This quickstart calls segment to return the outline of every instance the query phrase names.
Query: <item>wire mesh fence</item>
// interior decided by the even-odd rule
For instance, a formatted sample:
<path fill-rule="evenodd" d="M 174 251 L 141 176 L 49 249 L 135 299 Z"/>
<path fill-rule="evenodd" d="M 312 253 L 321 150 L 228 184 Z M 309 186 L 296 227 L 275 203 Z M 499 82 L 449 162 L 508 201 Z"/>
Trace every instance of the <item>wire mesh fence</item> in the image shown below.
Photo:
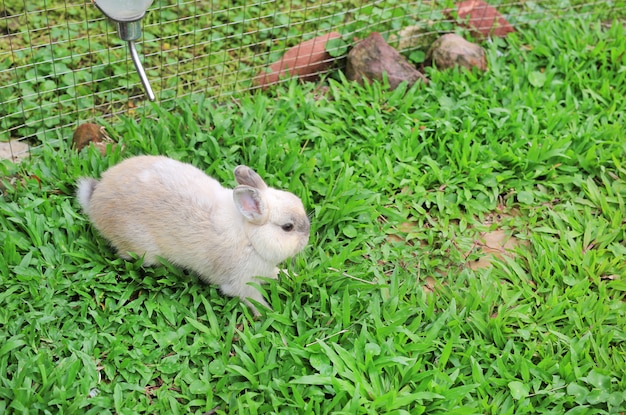
<path fill-rule="evenodd" d="M 335 30 L 342 35 L 344 49 L 331 55 L 337 57 L 350 44 L 374 31 L 397 41 L 393 46 L 406 53 L 421 47 L 419 43 L 399 39 L 398 34 L 416 38 L 453 30 L 459 21 L 453 1 L 423 0 L 410 2 L 394 0 L 350 1 L 269 0 L 221 2 L 208 0 L 176 1 L 156 0 L 143 20 L 143 36 L 138 43 L 142 61 L 160 104 L 173 106 L 179 97 L 202 92 L 218 100 L 255 87 L 255 78 L 271 63 L 279 59 L 286 49 L 306 40 Z M 37 144 L 68 137 L 72 129 L 81 122 L 124 114 L 140 114 L 146 104 L 143 90 L 125 44 L 117 35 L 115 28 L 91 2 L 70 0 L 3 0 L 0 17 L 0 142 Z M 549 19 L 586 14 L 606 19 L 624 16 L 626 9 L 624 1 L 575 2 L 567 0 L 499 1 L 490 2 L 514 27 L 519 28 Z M 402 30 L 417 25 L 422 29 L 407 32 Z"/>

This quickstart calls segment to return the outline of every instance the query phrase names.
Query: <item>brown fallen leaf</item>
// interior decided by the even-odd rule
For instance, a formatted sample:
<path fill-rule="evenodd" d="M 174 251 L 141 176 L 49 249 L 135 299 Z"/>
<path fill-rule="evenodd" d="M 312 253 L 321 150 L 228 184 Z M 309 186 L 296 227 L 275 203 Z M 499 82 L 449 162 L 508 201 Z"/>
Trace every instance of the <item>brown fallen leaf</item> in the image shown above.
<path fill-rule="evenodd" d="M 508 231 L 497 229 L 492 231 L 482 233 L 480 239 L 475 243 L 475 247 L 478 247 L 482 256 L 476 261 L 469 262 L 468 266 L 473 270 L 490 267 L 494 258 L 501 258 L 504 256 L 513 256 L 513 252 L 518 246 L 527 244 L 526 242 L 520 240 L 514 236 Z"/>
<path fill-rule="evenodd" d="M 434 293 L 436 289 L 436 285 L 437 285 L 436 281 L 433 277 L 429 276 L 425 278 L 424 279 L 424 284 L 423 288 L 426 293 Z"/>
<path fill-rule="evenodd" d="M 394 243 L 398 243 L 405 242 L 405 239 L 400 237 L 400 236 L 393 234 L 388 234 L 386 238 L 387 242 Z"/>
<path fill-rule="evenodd" d="M 410 221 L 406 221 L 401 223 L 395 228 L 399 233 L 404 234 L 410 234 L 418 231 L 418 223 Z M 393 233 L 389 233 L 386 237 L 387 242 L 394 243 L 407 242 L 407 238 Z M 424 244 L 423 242 L 420 244 Z"/>
<path fill-rule="evenodd" d="M 620 279 L 619 275 L 613 274 L 609 275 L 602 275 L 601 278 L 600 276 L 601 280 L 608 280 L 610 281 Z"/>
<path fill-rule="evenodd" d="M 42 187 L 42 180 L 36 175 L 32 174 L 28 174 L 24 172 L 12 175 L 5 177 L 0 177 L 0 195 L 2 195 L 8 188 L 19 186 L 27 186 L 27 182 L 30 180 L 35 181 L 38 185 L 40 191 Z"/>

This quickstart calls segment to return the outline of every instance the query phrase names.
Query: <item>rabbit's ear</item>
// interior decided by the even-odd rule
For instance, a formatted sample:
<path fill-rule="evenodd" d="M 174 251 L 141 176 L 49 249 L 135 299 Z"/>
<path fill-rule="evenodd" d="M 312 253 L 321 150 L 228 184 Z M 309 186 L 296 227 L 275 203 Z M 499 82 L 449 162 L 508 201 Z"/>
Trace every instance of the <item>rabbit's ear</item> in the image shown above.
<path fill-rule="evenodd" d="M 240 213 L 249 221 L 258 225 L 264 224 L 267 220 L 268 214 L 264 198 L 260 191 L 253 187 L 241 185 L 243 186 L 237 186 L 233 191 L 233 198 L 236 206 Z"/>
<path fill-rule="evenodd" d="M 267 189 L 268 187 L 261 177 L 253 170 L 247 166 L 239 165 L 234 169 L 234 175 L 236 180 L 239 185 L 244 185 L 252 187 L 261 190 Z"/>

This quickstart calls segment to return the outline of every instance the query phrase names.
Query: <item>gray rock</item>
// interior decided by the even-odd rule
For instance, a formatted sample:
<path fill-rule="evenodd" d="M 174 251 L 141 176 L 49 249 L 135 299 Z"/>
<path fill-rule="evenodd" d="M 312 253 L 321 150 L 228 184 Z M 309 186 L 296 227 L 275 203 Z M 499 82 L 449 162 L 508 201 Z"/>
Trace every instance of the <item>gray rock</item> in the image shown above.
<path fill-rule="evenodd" d="M 478 45 L 474 44 L 455 34 L 447 34 L 442 36 L 433 43 L 427 54 L 426 62 L 430 62 L 440 69 L 445 69 L 460 66 L 470 69 L 475 67 L 483 71 L 487 70 L 487 63 L 484 49 Z"/>
<path fill-rule="evenodd" d="M 379 33 L 374 32 L 364 39 L 354 45 L 348 54 L 346 70 L 346 75 L 348 79 L 357 81 L 362 84 L 364 80 L 373 81 L 377 80 L 382 82 L 384 73 L 387 74 L 388 81 L 391 89 L 395 89 L 399 84 L 405 81 L 411 86 L 418 81 L 428 82 L 424 75 L 420 72 L 410 63 L 396 50 L 387 44 Z"/>

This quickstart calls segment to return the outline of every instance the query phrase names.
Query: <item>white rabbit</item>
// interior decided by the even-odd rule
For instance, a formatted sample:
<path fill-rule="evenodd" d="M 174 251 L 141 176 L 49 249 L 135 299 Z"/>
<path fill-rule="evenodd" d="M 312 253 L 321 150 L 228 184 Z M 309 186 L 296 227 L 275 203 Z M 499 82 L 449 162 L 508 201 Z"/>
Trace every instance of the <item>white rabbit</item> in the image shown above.
<path fill-rule="evenodd" d="M 207 282 L 219 285 L 223 294 L 240 297 L 257 316 L 259 311 L 246 299 L 252 299 L 269 308 L 260 292 L 248 283 L 253 282 L 262 283 L 254 277 L 277 278 L 279 263 L 301 251 L 309 241 L 310 223 L 300 198 L 291 193 L 268 187 L 256 172 L 245 166 L 235 167 L 234 174 L 238 186 L 231 190 L 223 187 L 215 180 L 194 166 L 161 156 L 136 156 L 128 159 L 104 172 L 100 181 L 90 178 L 79 178 L 77 196 L 84 211 L 98 230 L 117 250 L 121 257 L 129 259 L 129 251 L 143 256 L 145 265 L 157 264 L 159 257 L 194 271 Z"/>

